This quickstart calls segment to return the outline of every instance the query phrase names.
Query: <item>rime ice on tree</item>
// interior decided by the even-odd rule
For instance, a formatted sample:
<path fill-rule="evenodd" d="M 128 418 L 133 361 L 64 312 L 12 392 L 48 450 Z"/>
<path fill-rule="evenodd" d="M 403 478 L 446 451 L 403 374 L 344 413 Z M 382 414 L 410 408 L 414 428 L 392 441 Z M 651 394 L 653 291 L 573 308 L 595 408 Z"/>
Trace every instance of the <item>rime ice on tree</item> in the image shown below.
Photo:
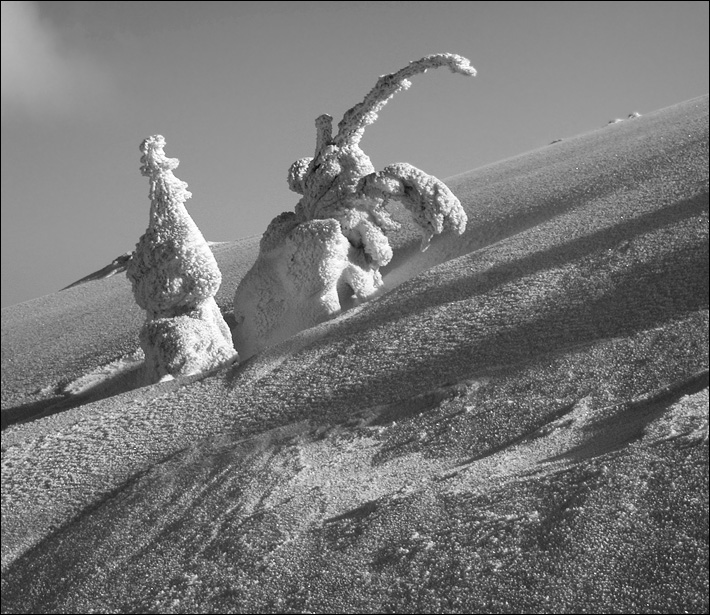
<path fill-rule="evenodd" d="M 385 209 L 389 199 L 399 200 L 413 216 L 422 233 L 422 249 L 426 249 L 432 236 L 448 230 L 461 234 L 465 230 L 467 217 L 459 201 L 440 180 L 406 163 L 389 164 L 382 172 L 376 172 L 369 158 L 358 145 L 366 127 L 377 119 L 377 114 L 395 93 L 410 86 L 408 78 L 432 68 L 447 66 L 452 72 L 473 77 L 476 72 L 467 59 L 453 54 L 436 54 L 414 61 L 395 73 L 382 76 L 363 101 L 346 112 L 333 137 L 332 116 L 322 115 L 316 119 L 316 145 L 314 158 L 301 158 L 290 167 L 287 178 L 290 189 L 302 196 L 293 213 L 283 213 L 273 221 L 263 236 L 258 260 L 236 290 L 234 301 L 236 324 L 234 332 L 235 343 L 242 356 L 248 356 L 299 331 L 321 322 L 339 311 L 342 301 L 359 301 L 371 296 L 384 284 L 379 269 L 392 259 L 392 250 L 385 232 L 398 228 Z M 301 250 L 309 256 L 300 259 Z"/>
<path fill-rule="evenodd" d="M 150 219 L 148 228 L 139 241 L 127 269 L 127 276 L 131 282 L 136 303 L 147 311 L 147 320 L 140 334 L 149 380 L 156 381 L 166 377 L 192 374 L 211 369 L 236 357 L 229 329 L 214 299 L 221 282 L 221 275 L 216 261 L 206 241 L 185 208 L 184 203 L 191 196 L 186 184 L 175 177 L 172 171 L 179 165 L 179 160 L 166 157 L 164 153 L 165 140 L 160 134 L 147 138 L 141 145 L 141 173 L 150 179 Z"/>

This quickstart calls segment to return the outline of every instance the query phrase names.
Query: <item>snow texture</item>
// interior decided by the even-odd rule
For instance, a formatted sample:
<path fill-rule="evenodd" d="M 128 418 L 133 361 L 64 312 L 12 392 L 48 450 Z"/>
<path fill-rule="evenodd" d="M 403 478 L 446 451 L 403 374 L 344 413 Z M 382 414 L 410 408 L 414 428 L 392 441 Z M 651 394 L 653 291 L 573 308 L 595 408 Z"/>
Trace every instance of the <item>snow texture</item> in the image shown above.
<path fill-rule="evenodd" d="M 377 174 L 370 159 L 358 145 L 366 127 L 377 119 L 378 113 L 395 93 L 410 86 L 408 78 L 432 68 L 448 66 L 452 72 L 468 76 L 477 74 L 466 58 L 452 54 L 435 54 L 413 62 L 397 72 L 382 76 L 361 102 L 346 112 L 333 137 L 332 116 L 324 114 L 316 119 L 316 145 L 314 157 L 300 159 L 291 165 L 287 178 L 289 189 L 302 196 L 293 214 L 280 214 L 265 232 L 257 262 L 235 292 L 234 307 L 237 322 L 234 333 L 237 348 L 243 356 L 248 356 L 292 334 L 321 322 L 336 314 L 347 304 L 364 300 L 374 295 L 384 285 L 379 269 L 389 263 L 393 254 L 386 232 L 399 228 L 384 208 L 390 199 L 400 200 L 412 214 L 422 233 L 422 250 L 426 249 L 432 237 L 447 230 L 462 234 L 468 219 L 458 199 L 440 180 L 406 163 L 392 164 Z M 317 276 L 279 259 L 297 253 L 335 261 L 299 259 L 305 268 L 318 270 Z M 307 227 L 281 252 L 274 248 L 303 226 Z M 321 283 L 317 288 L 309 284 L 310 295 L 301 290 L 305 279 Z M 344 243 L 337 238 L 338 233 L 348 242 L 346 262 L 341 261 Z M 313 249 L 306 248 L 302 242 L 309 237 L 320 243 Z M 312 225 L 317 220 L 334 222 L 337 226 Z M 288 296 L 289 288 L 295 289 L 293 296 Z"/>
<path fill-rule="evenodd" d="M 448 184 L 467 210 L 470 228 L 455 250 L 441 250 L 437 241 L 420 258 L 428 263 L 384 296 L 265 351 L 237 367 L 127 391 L 120 362 L 134 360 L 135 335 L 144 319 L 125 278 L 113 276 L 2 310 L 2 613 L 708 613 L 708 364 L 708 95 L 612 127 L 591 132 L 453 177 Z M 231 242 L 215 252 L 229 294 L 256 259 L 259 245 L 250 239 Z M 389 236 L 398 261 L 412 236 Z M 280 219 L 285 234 L 296 226 L 293 212 Z"/>
<path fill-rule="evenodd" d="M 164 153 L 165 140 L 160 134 L 148 138 L 141 144 L 141 173 L 149 178 L 151 206 L 149 227 L 138 243 L 127 270 L 137 304 L 147 311 L 148 319 L 139 337 L 146 359 L 146 369 L 150 381 L 205 371 L 235 357 L 230 331 L 213 298 L 221 283 L 221 274 L 211 249 L 183 204 L 191 196 L 186 184 L 175 177 L 173 172 L 180 160 L 166 157 Z"/>

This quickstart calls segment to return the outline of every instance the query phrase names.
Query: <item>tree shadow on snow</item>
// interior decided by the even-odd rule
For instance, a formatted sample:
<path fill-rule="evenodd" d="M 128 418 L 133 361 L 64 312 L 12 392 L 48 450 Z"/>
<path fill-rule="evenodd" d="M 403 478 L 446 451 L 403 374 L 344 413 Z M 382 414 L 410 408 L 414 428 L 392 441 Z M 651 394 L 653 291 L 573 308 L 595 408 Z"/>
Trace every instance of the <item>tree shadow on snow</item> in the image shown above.
<path fill-rule="evenodd" d="M 334 417 L 353 408 L 392 404 L 396 416 L 402 417 L 398 402 L 421 398 L 421 403 L 408 405 L 409 415 L 429 407 L 427 394 L 444 384 L 460 382 L 498 366 L 522 365 L 581 346 L 592 346 L 603 340 L 631 338 L 642 332 L 681 321 L 708 306 L 708 246 L 701 236 L 691 244 L 667 247 L 641 259 L 634 257 L 633 237 L 652 234 L 707 213 L 707 192 L 670 206 L 586 235 L 474 273 L 472 280 L 458 278 L 442 283 L 432 277 L 431 283 L 402 302 L 396 290 L 347 320 L 331 323 L 327 334 L 314 345 L 328 347 L 337 339 L 338 371 L 344 374 L 323 399 L 311 399 L 308 406 L 310 416 Z M 430 310 L 436 310 L 438 325 L 447 326 L 447 339 L 436 354 L 417 355 L 425 345 L 405 343 L 395 345 L 382 361 L 382 372 L 369 375 L 365 382 L 349 376 L 351 362 L 353 373 L 359 373 L 358 359 L 350 360 L 343 348 L 358 348 L 358 354 L 374 352 L 379 328 L 393 321 L 402 322 Z M 593 256 L 589 271 L 578 271 L 579 288 L 560 293 L 557 286 L 539 289 L 543 300 L 534 314 L 511 303 L 500 303 L 492 296 L 486 305 L 499 313 L 487 319 L 488 325 L 477 321 L 475 298 L 507 284 L 586 257 Z M 687 348 L 683 357 L 658 358 L 665 362 L 672 361 L 672 368 L 666 376 L 680 378 L 705 367 L 702 353 Z M 298 406 L 299 385 L 288 381 L 280 384 L 292 388 L 292 393 L 278 386 L 282 404 Z M 631 397 L 664 384 L 655 378 L 653 383 L 637 373 L 640 378 L 628 392 Z M 587 296 L 586 283 L 592 284 L 597 291 Z M 468 301 L 472 301 L 469 316 L 465 318 Z M 435 334 L 422 329 L 422 335 Z"/>
<path fill-rule="evenodd" d="M 40 400 L 4 409 L 0 415 L 1 427 L 3 431 L 9 426 L 32 421 L 43 418 L 135 389 L 145 386 L 144 367 L 142 361 L 128 369 L 118 370 L 114 374 L 99 378 L 93 383 L 89 383 L 77 393 L 64 392 L 47 399 Z"/>
<path fill-rule="evenodd" d="M 579 260 L 585 257 L 615 249 L 623 251 L 634 237 L 651 233 L 706 213 L 708 208 L 708 192 L 703 192 L 691 198 L 594 232 L 567 242 L 551 246 L 531 253 L 518 259 L 501 263 L 485 269 L 472 271 L 469 277 L 457 276 L 455 281 L 442 284 L 434 278 L 412 298 L 400 303 L 397 310 L 393 310 L 385 294 L 382 302 L 369 305 L 360 318 L 366 319 L 370 323 L 386 322 L 394 318 L 399 319 L 445 304 L 469 299 L 473 296 L 487 293 L 498 287 L 561 265 Z M 707 275 L 708 268 L 707 253 L 708 245 L 704 243 L 704 253 L 696 254 L 697 258 L 693 258 L 694 272 L 675 267 L 673 262 L 668 264 L 683 277 L 690 277 L 707 290 Z M 339 334 L 347 334 L 351 328 L 362 328 L 362 323 L 356 318 L 337 325 Z M 653 267 L 648 268 L 654 271 L 654 277 L 665 277 L 669 272 L 655 271 Z M 472 253 L 458 258 L 476 257 Z M 637 285 L 635 281 L 631 275 L 631 282 Z M 707 291 L 704 300 L 707 306 Z M 415 283 L 422 287 L 421 281 Z"/>

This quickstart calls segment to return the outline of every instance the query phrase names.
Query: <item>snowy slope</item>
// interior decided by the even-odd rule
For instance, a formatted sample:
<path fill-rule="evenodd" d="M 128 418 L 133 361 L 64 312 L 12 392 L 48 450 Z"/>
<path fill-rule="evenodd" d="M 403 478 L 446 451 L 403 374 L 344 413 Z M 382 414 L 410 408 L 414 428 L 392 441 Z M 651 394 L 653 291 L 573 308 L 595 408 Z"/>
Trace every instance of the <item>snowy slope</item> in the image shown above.
<path fill-rule="evenodd" d="M 131 377 L 142 314 L 132 303 L 129 285 L 122 275 L 94 280 L 2 311 L 3 516 L 2 520 L 3 612 L 482 612 L 708 611 L 708 97 L 702 97 L 536 150 L 447 180 L 467 211 L 470 223 L 464 236 L 436 238 L 424 254 L 408 224 L 392 237 L 396 257 L 385 271 L 387 293 L 244 362 L 209 375 L 140 388 Z M 258 237 L 213 246 L 225 280 L 216 299 L 228 319 L 232 292 L 257 255 Z"/>

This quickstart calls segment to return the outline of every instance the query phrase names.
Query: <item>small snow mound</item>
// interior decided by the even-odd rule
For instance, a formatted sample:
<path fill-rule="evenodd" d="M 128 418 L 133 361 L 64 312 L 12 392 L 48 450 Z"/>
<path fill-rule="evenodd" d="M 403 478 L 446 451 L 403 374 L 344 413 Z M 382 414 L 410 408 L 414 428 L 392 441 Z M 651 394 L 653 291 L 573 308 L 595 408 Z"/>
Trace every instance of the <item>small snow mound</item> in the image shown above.
<path fill-rule="evenodd" d="M 689 444 L 705 442 L 709 440 L 709 403 L 708 388 L 691 395 L 685 395 L 668 409 L 662 416 L 648 425 L 644 435 L 653 441 L 659 442 L 669 440 L 678 439 Z"/>
<path fill-rule="evenodd" d="M 142 366 L 144 359 L 144 351 L 140 349 L 123 356 L 107 364 L 99 366 L 90 372 L 69 383 L 62 388 L 61 393 L 70 396 L 75 396 L 93 391 L 106 384 L 110 381 L 114 381 L 117 377 L 125 375 L 129 372 L 136 370 Z"/>

